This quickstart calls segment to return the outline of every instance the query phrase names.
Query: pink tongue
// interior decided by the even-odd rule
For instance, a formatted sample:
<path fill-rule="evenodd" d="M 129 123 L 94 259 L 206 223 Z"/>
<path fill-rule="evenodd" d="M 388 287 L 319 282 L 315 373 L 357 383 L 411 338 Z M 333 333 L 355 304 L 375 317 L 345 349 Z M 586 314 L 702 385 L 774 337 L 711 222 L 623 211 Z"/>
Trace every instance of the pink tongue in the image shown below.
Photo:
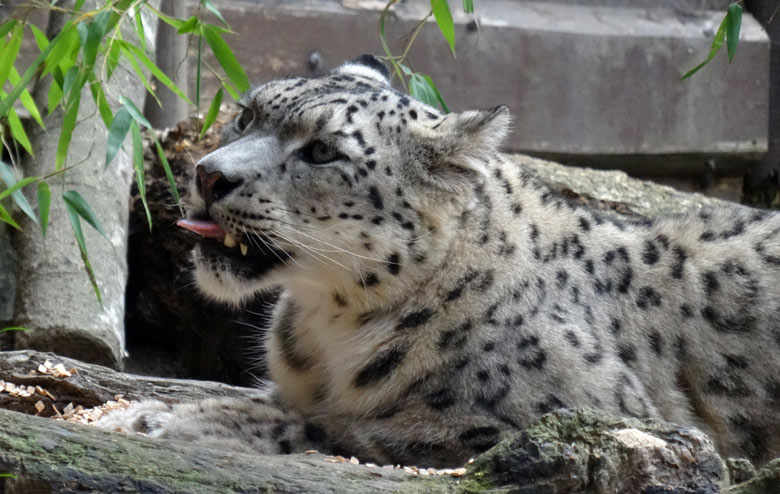
<path fill-rule="evenodd" d="M 226 232 L 217 224 L 213 222 L 183 219 L 176 222 L 177 226 L 194 232 L 204 237 L 220 239 L 226 237 Z"/>

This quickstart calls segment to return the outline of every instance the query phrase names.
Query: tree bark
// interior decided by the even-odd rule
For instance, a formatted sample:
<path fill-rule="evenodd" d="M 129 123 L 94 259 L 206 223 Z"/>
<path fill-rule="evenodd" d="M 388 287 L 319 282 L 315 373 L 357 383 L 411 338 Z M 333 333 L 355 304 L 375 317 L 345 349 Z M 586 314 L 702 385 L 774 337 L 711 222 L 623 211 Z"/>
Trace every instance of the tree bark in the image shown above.
<path fill-rule="evenodd" d="M 50 181 L 52 196 L 49 227 L 44 241 L 40 228 L 27 218 L 21 218 L 22 231 L 15 236 L 18 259 L 18 281 L 13 322 L 30 330 L 15 335 L 15 347 L 48 350 L 119 368 L 124 352 L 124 313 L 127 272 L 126 257 L 129 189 L 133 174 L 131 156 L 123 151 L 119 152 L 109 168 L 104 171 L 107 132 L 97 113 L 90 90 L 86 85 L 82 92 L 78 123 L 73 133 L 66 165 L 78 165 Z M 91 204 L 109 239 L 104 239 L 82 221 L 88 253 L 103 299 L 102 304 L 97 300 L 84 269 L 61 196 L 66 190 L 76 190 Z M 36 154 L 25 163 L 26 175 L 43 176 L 52 172 L 63 115 L 60 109 L 45 119 L 46 131 L 37 129 L 29 135 Z M 109 82 L 104 83 L 104 90 L 114 111 L 119 107 L 119 96 L 124 95 L 139 105 L 143 102 L 144 88 L 135 78 L 131 67 L 120 65 Z M 45 108 L 50 79 L 37 83 L 34 94 L 39 108 Z M 138 39 L 130 21 L 122 31 L 124 39 L 131 42 Z M 61 15 L 52 14 L 50 31 L 56 31 L 65 21 Z M 154 37 L 156 22 L 145 22 L 147 35 Z M 37 208 L 35 190 L 28 192 L 28 200 Z M 83 8 L 92 8 L 103 3 L 93 0 Z M 59 7 L 68 8 L 68 4 L 62 1 Z M 133 148 L 126 142 L 125 149 Z"/>
<path fill-rule="evenodd" d="M 188 41 L 190 37 L 181 35 L 170 25 L 163 23 L 158 26 L 156 38 L 156 58 L 158 67 L 169 76 L 174 83 L 186 94 L 188 87 L 189 64 L 187 59 Z M 145 114 L 153 126 L 160 129 L 172 128 L 180 121 L 186 118 L 189 111 L 188 104 L 165 86 L 157 82 L 156 88 L 159 104 L 151 97 L 147 98 L 144 109 Z M 187 3 L 180 0 L 162 0 L 160 9 L 164 14 L 177 18 L 185 18 L 189 16 Z"/>

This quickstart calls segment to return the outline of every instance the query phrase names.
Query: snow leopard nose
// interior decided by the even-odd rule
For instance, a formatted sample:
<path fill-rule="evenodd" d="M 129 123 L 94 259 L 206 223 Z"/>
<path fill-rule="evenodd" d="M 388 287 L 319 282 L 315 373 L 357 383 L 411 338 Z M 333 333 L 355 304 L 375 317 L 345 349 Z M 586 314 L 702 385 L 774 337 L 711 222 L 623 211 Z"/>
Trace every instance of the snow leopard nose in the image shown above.
<path fill-rule="evenodd" d="M 243 183 L 243 180 L 239 179 L 234 181 L 230 181 L 219 171 L 208 172 L 203 165 L 199 165 L 195 168 L 197 173 L 196 180 L 196 188 L 203 198 L 208 210 L 212 203 L 224 197 Z"/>

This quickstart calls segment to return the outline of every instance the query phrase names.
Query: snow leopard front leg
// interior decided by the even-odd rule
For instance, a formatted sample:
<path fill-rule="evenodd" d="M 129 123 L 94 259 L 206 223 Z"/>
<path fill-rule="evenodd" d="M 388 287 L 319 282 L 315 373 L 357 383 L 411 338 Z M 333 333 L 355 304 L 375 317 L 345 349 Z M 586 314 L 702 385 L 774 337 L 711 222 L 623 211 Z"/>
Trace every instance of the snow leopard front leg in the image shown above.
<path fill-rule="evenodd" d="M 253 397 L 231 397 L 211 398 L 189 403 L 171 404 L 155 400 L 136 403 L 126 410 L 110 413 L 99 421 L 98 426 L 108 429 L 143 433 L 151 437 L 192 443 L 202 446 L 258 454 L 285 454 L 316 450 L 323 452 L 331 452 L 328 436 L 320 425 L 306 420 L 298 413 L 281 406 L 272 395 Z"/>

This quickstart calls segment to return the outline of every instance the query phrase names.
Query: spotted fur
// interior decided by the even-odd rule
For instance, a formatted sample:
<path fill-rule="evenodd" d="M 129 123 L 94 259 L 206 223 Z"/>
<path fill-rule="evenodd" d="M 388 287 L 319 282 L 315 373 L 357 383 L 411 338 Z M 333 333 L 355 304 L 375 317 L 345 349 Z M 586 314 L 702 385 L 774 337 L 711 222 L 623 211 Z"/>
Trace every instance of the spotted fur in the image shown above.
<path fill-rule="evenodd" d="M 483 451 L 541 414 L 563 407 L 589 407 L 620 415 L 657 418 L 701 428 L 710 433 L 723 453 L 763 461 L 780 454 L 780 215 L 736 206 L 689 216 L 643 221 L 615 221 L 558 197 L 534 176 L 497 151 L 509 123 L 506 107 L 445 115 L 391 88 L 377 61 L 365 57 L 318 79 L 293 78 L 270 82 L 251 91 L 240 103 L 246 109 L 228 130 L 227 144 L 198 163 L 206 182 L 193 192 L 189 209 L 192 218 L 210 219 L 250 247 L 247 257 L 207 239 L 195 252 L 198 285 L 213 298 L 236 304 L 264 289 L 283 287 L 265 342 L 273 391 L 265 401 L 227 399 L 170 407 L 156 403 L 142 405 L 107 420 L 160 436 L 206 442 L 249 451 L 283 453 L 308 449 L 346 453 L 377 462 L 451 466 Z M 308 154 L 313 142 L 338 159 L 314 164 Z"/>

